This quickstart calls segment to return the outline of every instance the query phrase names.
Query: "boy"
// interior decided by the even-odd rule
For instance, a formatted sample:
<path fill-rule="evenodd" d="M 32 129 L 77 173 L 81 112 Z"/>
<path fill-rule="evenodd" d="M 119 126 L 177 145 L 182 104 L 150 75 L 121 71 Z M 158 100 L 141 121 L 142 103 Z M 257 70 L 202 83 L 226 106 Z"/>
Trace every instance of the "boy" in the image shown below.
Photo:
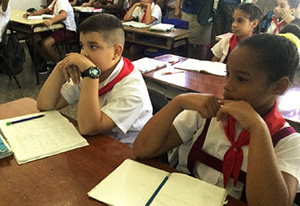
<path fill-rule="evenodd" d="M 2 36 L 7 24 L 9 21 L 9 17 L 10 9 L 8 4 L 9 0 L 0 0 L 0 44 L 2 41 Z"/>
<path fill-rule="evenodd" d="M 299 4 L 299 0 L 277 0 L 276 6 L 274 7 L 273 11 L 268 12 L 264 17 L 261 24 L 261 28 L 260 31 L 263 32 L 274 34 L 279 34 L 282 28 L 296 19 L 297 18 L 293 15 Z"/>
<path fill-rule="evenodd" d="M 66 58 L 59 62 L 45 83 L 41 90 L 37 100 L 38 109 L 43 110 L 61 109 L 69 104 L 74 104 L 78 102 L 78 112 L 77 117 L 79 130 L 82 134 L 89 135 L 104 133 L 114 137 L 124 143 L 131 145 L 137 135 L 144 125 L 152 116 L 152 107 L 145 83 L 140 72 L 134 68 L 131 62 L 127 59 L 121 56 L 125 39 L 123 26 L 117 17 L 112 15 L 104 14 L 94 15 L 83 21 L 79 28 L 80 34 L 80 42 L 82 46 L 81 54 L 74 53 L 68 54 Z"/>
<path fill-rule="evenodd" d="M 67 40 L 73 39 L 75 35 L 76 30 L 76 26 L 73 9 L 70 4 L 68 0 L 54 0 L 47 8 L 36 11 L 32 13 L 26 12 L 23 17 L 26 18 L 29 16 L 39 15 L 46 14 L 53 14 L 54 18 L 44 20 L 43 24 L 48 27 L 55 23 L 62 21 L 65 25 L 67 30 L 66 31 L 66 36 Z M 56 64 L 60 59 L 60 58 L 55 49 L 55 43 L 59 43 L 65 40 L 65 32 L 62 30 L 57 30 L 53 32 L 48 32 L 42 33 L 38 38 L 38 36 L 34 38 L 35 42 L 34 41 L 38 53 L 42 56 L 44 60 L 48 61 L 52 61 Z"/>

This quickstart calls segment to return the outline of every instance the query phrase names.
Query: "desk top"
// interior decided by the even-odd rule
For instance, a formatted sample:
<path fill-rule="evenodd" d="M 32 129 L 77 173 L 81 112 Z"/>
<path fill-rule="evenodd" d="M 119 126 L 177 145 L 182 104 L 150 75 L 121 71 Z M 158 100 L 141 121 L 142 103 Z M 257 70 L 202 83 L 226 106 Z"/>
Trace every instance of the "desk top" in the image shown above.
<path fill-rule="evenodd" d="M 21 165 L 18 165 L 13 156 L 0 160 L 0 182 L 1 180 L 0 194 L 6 194 L 0 197 L 0 205 L 9 205 L 13 206 L 26 205 L 34 206 L 47 205 L 70 205 L 79 206 L 84 205 L 88 206 L 97 205 L 103 205 L 103 204 L 88 197 L 87 193 L 126 159 L 135 159 L 132 148 L 108 136 L 99 135 L 85 137 L 91 145 L 80 148 L 42 159 Z M 0 119 L 8 118 L 38 112 L 35 100 L 28 98 L 24 98 L 15 101 L 0 105 Z M 171 172 L 176 170 L 156 160 L 146 160 L 141 162 L 151 166 Z M 228 206 L 240 206 L 246 205 L 230 197 Z M 75 125 L 77 121 L 70 119 Z"/>

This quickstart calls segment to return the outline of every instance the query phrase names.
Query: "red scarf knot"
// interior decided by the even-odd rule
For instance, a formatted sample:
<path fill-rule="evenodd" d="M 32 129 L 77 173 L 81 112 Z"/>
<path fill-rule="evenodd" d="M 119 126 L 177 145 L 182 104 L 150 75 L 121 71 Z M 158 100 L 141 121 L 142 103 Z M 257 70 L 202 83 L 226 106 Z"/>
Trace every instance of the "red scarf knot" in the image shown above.
<path fill-rule="evenodd" d="M 281 27 L 285 25 L 286 23 L 286 22 L 282 20 L 279 24 L 277 19 L 273 14 L 272 19 L 274 23 L 275 23 L 276 27 L 273 32 L 273 34 L 280 33 L 281 29 Z"/>
<path fill-rule="evenodd" d="M 54 13 L 54 9 L 57 2 L 56 0 L 53 4 L 53 6 L 51 12 L 52 16 Z"/>

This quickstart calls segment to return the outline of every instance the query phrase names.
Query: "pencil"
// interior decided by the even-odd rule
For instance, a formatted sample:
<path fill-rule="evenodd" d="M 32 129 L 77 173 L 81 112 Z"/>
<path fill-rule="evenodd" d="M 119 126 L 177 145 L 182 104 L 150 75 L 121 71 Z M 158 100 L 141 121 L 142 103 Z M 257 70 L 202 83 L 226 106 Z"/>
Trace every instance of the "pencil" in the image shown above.
<path fill-rule="evenodd" d="M 7 126 L 18 123 L 31 120 L 34 119 L 35 119 L 45 116 L 43 113 L 42 115 L 40 115 L 36 116 L 23 119 L 15 121 L 9 122 L 6 123 Z"/>

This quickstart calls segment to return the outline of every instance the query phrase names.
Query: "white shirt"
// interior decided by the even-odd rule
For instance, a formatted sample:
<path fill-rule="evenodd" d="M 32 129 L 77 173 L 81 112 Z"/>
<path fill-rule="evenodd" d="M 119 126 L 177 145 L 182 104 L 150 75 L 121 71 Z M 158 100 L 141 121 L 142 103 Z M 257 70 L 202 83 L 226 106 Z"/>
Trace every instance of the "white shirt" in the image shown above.
<path fill-rule="evenodd" d="M 68 0 L 55 0 L 47 7 L 51 10 L 49 11 L 52 11 L 53 6 L 56 1 L 55 7 L 54 5 L 53 15 L 55 15 L 55 16 L 59 14 L 61 10 L 63 10 L 67 13 L 67 17 L 63 22 L 65 25 L 67 30 L 74 31 L 76 31 L 76 24 L 74 16 L 74 12 L 73 9 Z"/>
<path fill-rule="evenodd" d="M 216 56 L 219 60 L 220 58 L 220 61 L 218 61 L 223 63 L 226 58 L 228 54 L 229 48 L 229 41 L 231 37 L 232 36 L 228 36 L 223 38 L 218 42 L 218 43 L 211 48 L 211 50 L 215 57 Z"/>
<path fill-rule="evenodd" d="M 129 8 L 129 1 L 127 0 L 125 0 L 123 6 L 124 11 L 125 10 Z M 113 3 L 114 4 L 118 4 L 118 1 L 120 0 L 114 0 Z"/>
<path fill-rule="evenodd" d="M 113 131 L 106 133 L 122 142 L 131 145 L 139 132 L 145 124 L 152 116 L 152 107 L 147 88 L 142 76 L 140 72 L 135 68 L 131 73 L 115 85 L 112 90 L 104 94 L 99 97 L 99 105 L 102 111 L 112 119 L 117 126 L 111 130 Z M 69 104 L 74 104 L 78 103 L 81 89 L 81 84 L 77 85 L 71 83 L 67 83 L 62 87 L 61 94 Z M 99 84 L 99 89 L 103 87 L 115 78 L 122 68 L 123 66 L 123 59 L 121 59 L 112 73 L 108 78 Z"/>
<path fill-rule="evenodd" d="M 178 156 L 174 153 L 169 157 L 174 159 L 178 157 L 179 163 L 176 169 L 185 173 L 190 173 L 187 167 L 187 159 L 192 145 L 201 133 L 205 122 L 196 111 L 184 111 L 179 114 L 173 123 L 177 131 L 183 142 L 183 143 L 178 150 Z M 283 139 L 278 142 L 275 148 L 275 152 L 280 170 L 285 172 L 295 177 L 299 183 L 300 177 L 300 133 L 294 133 Z M 231 145 L 225 134 L 223 126 L 221 123 L 216 121 L 216 118 L 212 118 L 202 150 L 221 160 L 223 160 L 224 155 Z M 223 174 L 201 163 L 197 162 L 194 169 L 194 174 L 197 178 L 218 186 L 223 188 Z M 236 187 L 233 186 L 233 180 L 231 177 L 226 188 L 226 189 L 229 194 L 235 198 L 240 199 L 244 184 L 238 181 Z M 242 147 L 244 155 L 244 160 L 242 164 L 241 170 L 247 171 L 248 150 L 248 146 Z M 242 130 L 240 125 L 236 123 L 235 141 Z M 289 126 L 287 122 L 284 127 Z"/>
<path fill-rule="evenodd" d="M 10 8 L 8 4 L 7 9 L 5 12 L 2 10 L 2 4 L 0 4 L 0 42 L 2 42 L 2 36 L 5 30 L 6 26 L 9 21 Z"/>
<path fill-rule="evenodd" d="M 161 23 L 162 15 L 161 9 L 157 4 L 153 3 L 151 5 L 151 16 L 155 17 L 157 19 L 155 20 L 151 23 L 152 25 L 156 24 Z M 132 15 L 134 18 L 138 18 L 138 21 L 141 22 L 142 20 L 142 18 L 145 12 L 144 11 L 139 5 L 138 7 L 136 7 L 132 13 Z"/>

